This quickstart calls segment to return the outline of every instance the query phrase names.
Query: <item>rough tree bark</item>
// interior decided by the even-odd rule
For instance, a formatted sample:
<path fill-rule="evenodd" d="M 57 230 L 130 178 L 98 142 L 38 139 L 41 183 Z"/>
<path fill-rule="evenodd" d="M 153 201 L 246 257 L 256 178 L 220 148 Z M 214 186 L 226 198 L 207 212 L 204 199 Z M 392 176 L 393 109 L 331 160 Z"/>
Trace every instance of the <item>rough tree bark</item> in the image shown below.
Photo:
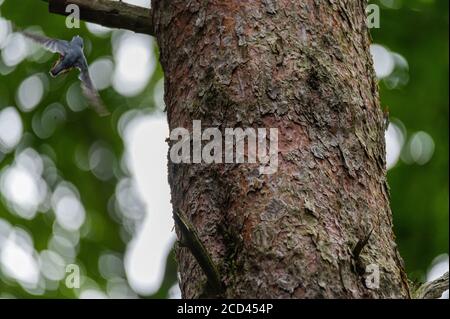
<path fill-rule="evenodd" d="M 259 176 L 254 166 L 192 167 L 169 165 L 170 179 L 174 201 L 174 215 L 180 240 L 190 251 L 178 249 L 184 297 L 399 297 L 411 297 L 401 259 L 395 246 L 385 173 L 383 127 L 378 101 L 378 93 L 368 52 L 369 38 L 364 23 L 364 2 L 351 4 L 346 0 L 323 3 L 315 1 L 299 4 L 288 1 L 265 0 L 245 4 L 203 0 L 199 2 L 158 2 L 156 14 L 163 62 L 166 70 L 167 84 L 171 86 L 167 93 L 171 128 L 197 118 L 222 129 L 228 125 L 267 125 L 282 129 L 282 170 L 275 176 Z M 65 5 L 75 3 L 80 6 L 82 19 L 111 27 L 117 27 L 154 35 L 153 11 L 110 0 L 43 0 L 49 2 L 50 12 L 66 15 Z M 412 293 L 415 299 L 438 298 L 448 287 L 448 272 L 439 278 L 424 284 Z M 376 289 L 363 283 L 367 264 L 382 267 L 382 287 Z M 197 228 L 186 218 L 183 209 L 187 211 Z M 208 285 L 198 267 L 205 273 Z M 201 231 L 201 240 L 198 235 L 197 226 Z"/>
<path fill-rule="evenodd" d="M 220 297 L 251 298 L 410 298 L 403 265 L 396 246 L 393 231 L 385 164 L 384 120 L 379 102 L 377 85 L 369 52 L 370 37 L 365 22 L 365 1 L 326 0 L 250 0 L 159 0 L 152 3 L 154 29 L 161 51 L 161 62 L 166 75 L 165 97 L 170 128 L 192 127 L 192 120 L 201 120 L 204 127 L 232 128 L 237 127 L 279 128 L 279 169 L 274 175 L 259 175 L 258 164 L 169 164 L 169 181 L 171 186 L 173 210 L 182 212 L 191 222 L 217 267 L 225 288 Z M 180 247 L 177 252 L 183 298 L 214 297 L 204 287 L 205 275 L 188 249 Z M 378 289 L 366 288 L 364 269 L 369 264 L 379 265 L 380 285 Z M 355 246 L 370 234 L 358 257 L 353 253 Z"/>

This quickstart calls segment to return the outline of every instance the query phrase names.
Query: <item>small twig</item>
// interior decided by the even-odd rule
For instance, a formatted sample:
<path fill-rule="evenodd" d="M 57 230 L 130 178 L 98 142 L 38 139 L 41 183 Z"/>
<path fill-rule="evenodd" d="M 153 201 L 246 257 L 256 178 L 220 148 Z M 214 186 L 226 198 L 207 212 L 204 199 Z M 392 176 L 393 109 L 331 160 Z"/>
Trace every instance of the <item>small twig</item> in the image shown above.
<path fill-rule="evenodd" d="M 441 297 L 444 291 L 449 290 L 449 272 L 446 273 L 434 281 L 428 282 L 422 285 L 417 289 L 413 295 L 413 299 L 436 299 Z"/>
<path fill-rule="evenodd" d="M 373 230 L 373 227 L 366 236 L 358 241 L 354 248 L 352 252 L 353 257 L 356 261 L 359 258 L 360 254 L 363 249 L 367 244 L 372 234 Z"/>
<path fill-rule="evenodd" d="M 153 35 L 153 17 L 152 10 L 147 8 L 141 7 L 118 1 L 102 0 L 42 0 L 49 3 L 49 12 L 59 14 L 66 16 L 72 12 L 66 12 L 66 7 L 71 4 L 77 5 L 80 9 L 80 20 L 99 24 L 106 27 L 126 29 L 139 33 Z"/>
<path fill-rule="evenodd" d="M 365 266 L 363 262 L 360 257 L 360 255 L 362 251 L 367 244 L 372 234 L 373 230 L 373 228 L 372 228 L 367 235 L 366 234 L 363 238 L 359 239 L 352 251 L 352 261 L 353 269 L 357 274 L 362 275 L 365 273 Z"/>
<path fill-rule="evenodd" d="M 221 293 L 223 290 L 223 285 L 220 279 L 219 273 L 216 267 L 208 253 L 206 249 L 200 240 L 194 228 L 182 214 L 178 212 L 174 212 L 174 219 L 180 230 L 181 234 L 181 244 L 189 249 L 195 258 L 205 274 L 207 278 L 209 286 L 217 293 Z"/>

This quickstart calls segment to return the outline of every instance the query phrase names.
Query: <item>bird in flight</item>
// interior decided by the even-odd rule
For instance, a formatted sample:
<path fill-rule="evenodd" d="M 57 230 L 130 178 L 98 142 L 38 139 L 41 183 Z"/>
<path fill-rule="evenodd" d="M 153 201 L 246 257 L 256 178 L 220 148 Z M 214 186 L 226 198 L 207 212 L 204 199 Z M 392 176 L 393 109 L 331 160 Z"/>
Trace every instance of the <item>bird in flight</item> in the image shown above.
<path fill-rule="evenodd" d="M 83 51 L 84 43 L 83 39 L 79 36 L 74 36 L 70 42 L 63 40 L 49 38 L 45 36 L 30 33 L 23 31 L 22 34 L 28 38 L 41 45 L 50 52 L 59 54 L 59 58 L 50 71 L 50 76 L 55 77 L 63 73 L 68 72 L 74 68 L 77 68 L 80 72 L 79 78 L 81 83 L 82 92 L 91 105 L 100 116 L 106 116 L 110 114 L 109 112 L 103 103 L 98 92 L 95 87 L 90 76 L 87 61 Z"/>

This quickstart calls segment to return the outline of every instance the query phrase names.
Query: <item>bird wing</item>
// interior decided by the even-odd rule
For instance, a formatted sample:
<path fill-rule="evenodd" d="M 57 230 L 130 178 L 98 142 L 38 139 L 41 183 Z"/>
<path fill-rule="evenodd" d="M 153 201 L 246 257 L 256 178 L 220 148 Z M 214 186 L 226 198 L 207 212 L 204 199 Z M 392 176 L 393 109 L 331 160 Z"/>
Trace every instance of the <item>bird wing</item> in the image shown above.
<path fill-rule="evenodd" d="M 34 34 L 24 31 L 23 30 L 22 34 L 27 37 L 31 39 L 35 42 L 40 44 L 45 48 L 51 52 L 56 53 L 58 53 L 64 56 L 69 49 L 69 42 L 65 41 L 66 40 L 61 40 L 49 38 L 45 36 Z"/>
<path fill-rule="evenodd" d="M 80 71 L 79 79 L 81 80 L 81 84 L 82 92 L 89 102 L 94 108 L 97 113 L 101 116 L 106 116 L 110 114 L 109 112 L 103 103 L 98 92 L 94 86 L 91 78 L 89 72 L 88 65 L 85 58 L 83 57 L 77 62 L 76 66 Z"/>

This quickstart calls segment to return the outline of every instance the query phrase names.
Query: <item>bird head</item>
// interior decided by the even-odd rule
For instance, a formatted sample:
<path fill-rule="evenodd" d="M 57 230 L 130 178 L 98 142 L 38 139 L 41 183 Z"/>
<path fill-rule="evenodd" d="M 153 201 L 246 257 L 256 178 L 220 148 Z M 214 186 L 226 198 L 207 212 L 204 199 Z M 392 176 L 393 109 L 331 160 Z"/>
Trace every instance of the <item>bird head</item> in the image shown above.
<path fill-rule="evenodd" d="M 83 38 L 77 35 L 73 37 L 71 42 L 76 45 L 82 48 L 84 47 L 84 43 Z"/>

